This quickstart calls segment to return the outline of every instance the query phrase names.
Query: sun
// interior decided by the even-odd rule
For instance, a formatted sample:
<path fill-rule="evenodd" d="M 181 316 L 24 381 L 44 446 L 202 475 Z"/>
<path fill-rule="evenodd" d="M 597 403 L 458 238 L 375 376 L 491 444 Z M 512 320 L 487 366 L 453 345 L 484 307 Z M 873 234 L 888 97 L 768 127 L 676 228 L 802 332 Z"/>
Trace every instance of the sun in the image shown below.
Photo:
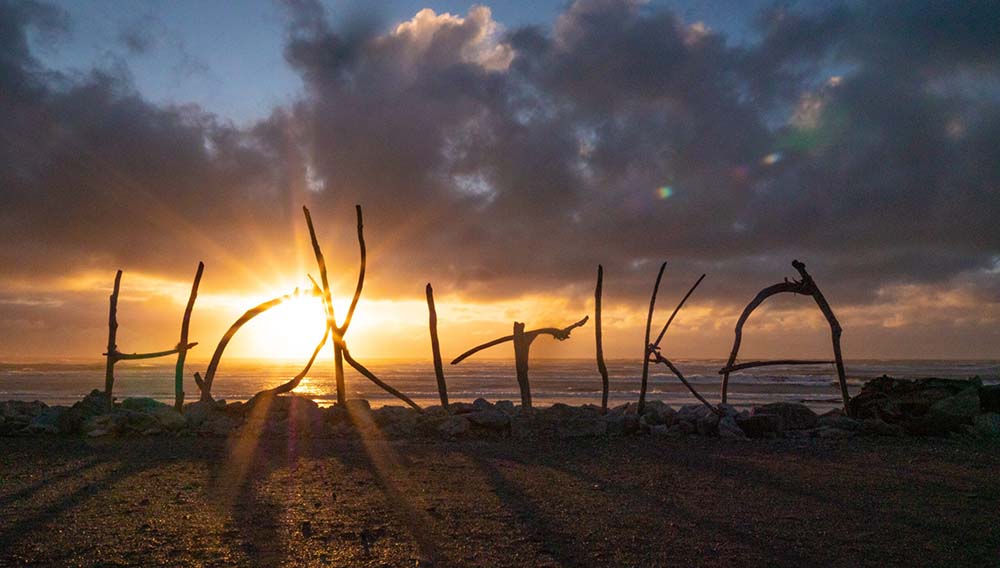
<path fill-rule="evenodd" d="M 262 314 L 247 326 L 249 348 L 246 353 L 246 357 L 279 360 L 308 360 L 318 341 L 322 338 L 325 326 L 325 316 L 321 300 L 315 297 L 301 296 L 292 299 Z"/>

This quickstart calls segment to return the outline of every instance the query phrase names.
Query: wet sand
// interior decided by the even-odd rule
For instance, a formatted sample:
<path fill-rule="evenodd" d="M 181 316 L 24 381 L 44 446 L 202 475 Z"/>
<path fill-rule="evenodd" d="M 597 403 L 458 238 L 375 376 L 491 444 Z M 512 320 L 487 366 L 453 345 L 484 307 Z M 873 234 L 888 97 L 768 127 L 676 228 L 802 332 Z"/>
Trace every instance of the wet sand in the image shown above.
<path fill-rule="evenodd" d="M 0 438 L 0 564 L 119 565 L 578 566 L 876 566 L 997 565 L 1000 561 L 1000 444 L 974 441 L 893 439 L 732 441 L 715 439 L 638 438 L 534 441 L 414 442 L 312 440 L 227 441 L 195 438 L 139 438 L 116 440 Z"/>

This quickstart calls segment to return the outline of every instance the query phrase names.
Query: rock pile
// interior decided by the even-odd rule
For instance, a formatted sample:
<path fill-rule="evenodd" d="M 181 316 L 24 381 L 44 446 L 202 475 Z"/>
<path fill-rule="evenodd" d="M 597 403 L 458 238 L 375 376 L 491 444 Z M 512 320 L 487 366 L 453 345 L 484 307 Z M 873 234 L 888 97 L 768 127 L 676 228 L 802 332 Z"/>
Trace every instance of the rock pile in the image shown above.
<path fill-rule="evenodd" d="M 437 405 L 418 413 L 407 407 L 389 406 L 374 409 L 363 399 L 348 400 L 345 405 L 322 408 L 310 399 L 297 396 L 258 396 L 246 403 L 196 402 L 185 405 L 183 414 L 154 399 L 132 397 L 112 405 L 97 389 L 71 407 L 48 406 L 40 402 L 9 401 L 0 403 L 0 435 L 63 434 L 93 437 L 134 435 L 307 437 L 426 438 L 449 439 L 469 438 L 484 439 L 511 437 L 520 439 L 642 435 L 679 437 L 693 435 L 738 439 L 755 438 L 848 438 L 861 435 L 898 436 L 909 435 L 969 435 L 1000 438 L 1000 385 L 984 386 L 977 380 L 964 381 L 937 379 L 910 381 L 882 377 L 869 382 L 851 402 L 851 417 L 834 410 L 820 415 L 801 403 L 778 402 L 741 410 L 724 404 L 713 410 L 703 405 L 688 405 L 675 409 L 660 401 L 648 402 L 640 415 L 636 403 L 616 406 L 603 415 L 598 406 L 556 404 L 545 408 L 523 409 L 509 401 L 491 403 L 483 399 L 450 404 L 449 412 Z"/>

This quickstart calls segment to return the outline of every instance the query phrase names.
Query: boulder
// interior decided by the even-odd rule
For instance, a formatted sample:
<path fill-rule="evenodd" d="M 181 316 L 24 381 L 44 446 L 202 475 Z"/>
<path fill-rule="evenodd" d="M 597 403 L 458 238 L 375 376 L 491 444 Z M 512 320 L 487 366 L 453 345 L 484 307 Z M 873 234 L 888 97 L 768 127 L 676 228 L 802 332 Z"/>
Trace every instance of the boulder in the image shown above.
<path fill-rule="evenodd" d="M 1000 413 L 1000 384 L 994 384 L 996 385 L 983 386 L 980 390 L 980 398 L 981 410 L 984 412 L 995 412 Z"/>
<path fill-rule="evenodd" d="M 737 425 L 751 438 L 759 438 L 772 437 L 783 431 L 783 423 L 781 415 L 771 414 L 756 414 L 749 416 L 736 418 Z"/>
<path fill-rule="evenodd" d="M 516 413 L 516 408 L 513 402 L 509 400 L 501 400 L 494 404 L 494 406 L 496 409 L 501 411 L 509 415 Z"/>
<path fill-rule="evenodd" d="M 510 426 L 510 418 L 506 413 L 493 409 L 488 409 L 466 414 L 464 417 L 475 427 L 495 432 L 500 432 L 509 430 Z"/>
<path fill-rule="evenodd" d="M 32 433 L 59 434 L 58 422 L 59 418 L 69 408 L 64 406 L 53 406 L 45 409 L 38 415 L 33 418 L 27 428 L 28 432 Z"/>
<path fill-rule="evenodd" d="M 438 432 L 448 437 L 457 437 L 467 433 L 470 429 L 470 422 L 464 416 L 450 416 L 445 418 L 438 424 L 437 429 Z"/>
<path fill-rule="evenodd" d="M 992 412 L 977 414 L 973 419 L 974 433 L 979 436 L 993 438 L 1000 437 L 1000 413 Z"/>
<path fill-rule="evenodd" d="M 820 427 L 815 430 L 815 436 L 819 438 L 832 439 L 841 439 L 853 437 L 857 435 L 856 431 L 840 429 L 841 428 L 825 427 Z"/>
<path fill-rule="evenodd" d="M 885 376 L 866 382 L 859 393 L 850 400 L 849 406 L 851 416 L 860 419 L 878 418 L 890 423 L 901 423 L 925 416 L 933 405 L 939 401 L 956 395 L 972 386 L 981 387 L 979 381 L 931 378 L 913 380 L 897 379 Z"/>
<path fill-rule="evenodd" d="M 931 404 L 925 414 L 909 418 L 902 424 L 908 433 L 919 435 L 941 435 L 950 432 L 962 431 L 964 426 L 971 425 L 974 416 L 978 414 L 980 409 L 979 390 L 973 385 L 954 395 L 940 399 Z"/>
<path fill-rule="evenodd" d="M 162 429 L 168 431 L 175 431 L 183 429 L 188 424 L 184 416 L 169 406 L 163 405 L 164 406 L 155 408 L 143 413 L 154 418 Z"/>
<path fill-rule="evenodd" d="M 648 425 L 672 425 L 677 413 L 674 409 L 662 401 L 655 400 L 647 402 L 643 412 L 643 417 Z"/>
<path fill-rule="evenodd" d="M 784 430 L 803 430 L 815 428 L 818 423 L 818 416 L 809 408 L 805 404 L 784 402 L 776 402 L 753 408 L 752 415 L 763 414 L 769 414 L 776 415 L 781 417 Z"/>
<path fill-rule="evenodd" d="M 746 439 L 747 435 L 738 425 L 735 418 L 731 416 L 723 416 L 718 423 L 718 434 L 720 438 L 735 439 Z"/>
<path fill-rule="evenodd" d="M 676 419 L 681 421 L 690 423 L 694 425 L 695 429 L 700 435 L 707 436 L 712 436 L 717 434 L 717 429 L 719 420 L 719 416 L 703 404 L 685 405 L 676 413 Z"/>
<path fill-rule="evenodd" d="M 74 404 L 57 418 L 57 425 L 60 433 L 69 434 L 80 432 L 85 422 L 97 416 L 111 412 L 112 407 L 104 393 L 95 389 L 81 400 Z"/>
<path fill-rule="evenodd" d="M 818 426 L 821 427 L 835 428 L 852 431 L 859 431 L 863 429 L 865 425 L 860 421 L 844 416 L 839 412 L 835 414 L 824 414 L 818 418 Z"/>
<path fill-rule="evenodd" d="M 368 415 L 371 411 L 371 404 L 365 399 L 347 399 L 344 403 L 344 408 L 348 413 L 358 415 Z"/>
<path fill-rule="evenodd" d="M 136 397 L 132 398 L 127 398 L 121 401 L 118 406 L 124 409 L 141 412 L 147 412 L 163 407 L 171 408 L 171 406 L 152 398 L 144 397 Z"/>
<path fill-rule="evenodd" d="M 905 431 L 903 427 L 897 424 L 890 424 L 878 418 L 871 418 L 862 421 L 862 432 L 866 434 L 870 434 L 882 436 L 895 437 L 900 437 L 905 435 Z"/>
<path fill-rule="evenodd" d="M 450 402 L 449 405 L 449 411 L 453 414 L 464 414 L 472 412 L 479 410 L 472 403 L 462 402 Z"/>
<path fill-rule="evenodd" d="M 220 415 L 224 416 L 225 412 L 215 401 L 198 401 L 184 405 L 183 409 L 183 413 L 189 423 L 193 426 L 199 426 L 208 420 Z"/>
<path fill-rule="evenodd" d="M 493 404 L 482 398 L 478 398 L 473 401 L 472 405 L 474 409 L 478 411 L 489 410 L 493 409 Z"/>
<path fill-rule="evenodd" d="M 636 433 L 639 429 L 640 425 L 639 418 L 636 414 L 628 414 L 621 412 L 610 412 L 603 417 L 606 425 L 605 430 L 608 435 L 630 435 Z"/>

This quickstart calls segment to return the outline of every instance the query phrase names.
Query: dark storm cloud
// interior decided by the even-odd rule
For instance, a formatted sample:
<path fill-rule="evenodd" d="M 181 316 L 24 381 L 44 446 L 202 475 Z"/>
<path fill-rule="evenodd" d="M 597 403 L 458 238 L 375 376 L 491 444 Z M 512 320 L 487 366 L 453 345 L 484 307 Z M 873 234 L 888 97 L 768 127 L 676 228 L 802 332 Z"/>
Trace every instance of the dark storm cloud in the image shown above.
<path fill-rule="evenodd" d="M 6 236 L 0 259 L 22 276 L 53 269 L 131 267 L 186 276 L 197 257 L 238 269 L 273 248 L 288 252 L 298 204 L 307 200 L 330 224 L 326 232 L 350 244 L 350 206 L 363 202 L 374 265 L 371 283 L 377 292 L 414 295 L 423 281 L 481 297 L 589 289 L 596 262 L 603 262 L 621 293 L 645 296 L 660 259 L 674 260 L 676 274 L 712 273 L 704 294 L 735 304 L 785 274 L 793 257 L 805 259 L 832 296 L 843 302 L 870 302 L 877 288 L 896 283 L 945 283 L 965 273 L 984 279 L 1000 251 L 1000 160 L 999 15 L 995 3 L 884 3 L 817 10 L 772 9 L 760 14 L 758 41 L 736 44 L 713 30 L 664 10 L 626 1 L 578 1 L 567 7 L 552 28 L 502 29 L 482 7 L 460 17 L 424 12 L 390 30 L 368 17 L 333 26 L 318 2 L 290 1 L 286 59 L 305 81 L 306 91 L 296 104 L 254 127 L 240 130 L 193 107 L 160 107 L 142 99 L 123 75 L 104 70 L 70 77 L 42 69 L 27 48 L 26 30 L 59 25 L 59 13 L 38 3 L 0 3 L 4 139 L 0 177 L 5 205 L 0 217 Z"/>

